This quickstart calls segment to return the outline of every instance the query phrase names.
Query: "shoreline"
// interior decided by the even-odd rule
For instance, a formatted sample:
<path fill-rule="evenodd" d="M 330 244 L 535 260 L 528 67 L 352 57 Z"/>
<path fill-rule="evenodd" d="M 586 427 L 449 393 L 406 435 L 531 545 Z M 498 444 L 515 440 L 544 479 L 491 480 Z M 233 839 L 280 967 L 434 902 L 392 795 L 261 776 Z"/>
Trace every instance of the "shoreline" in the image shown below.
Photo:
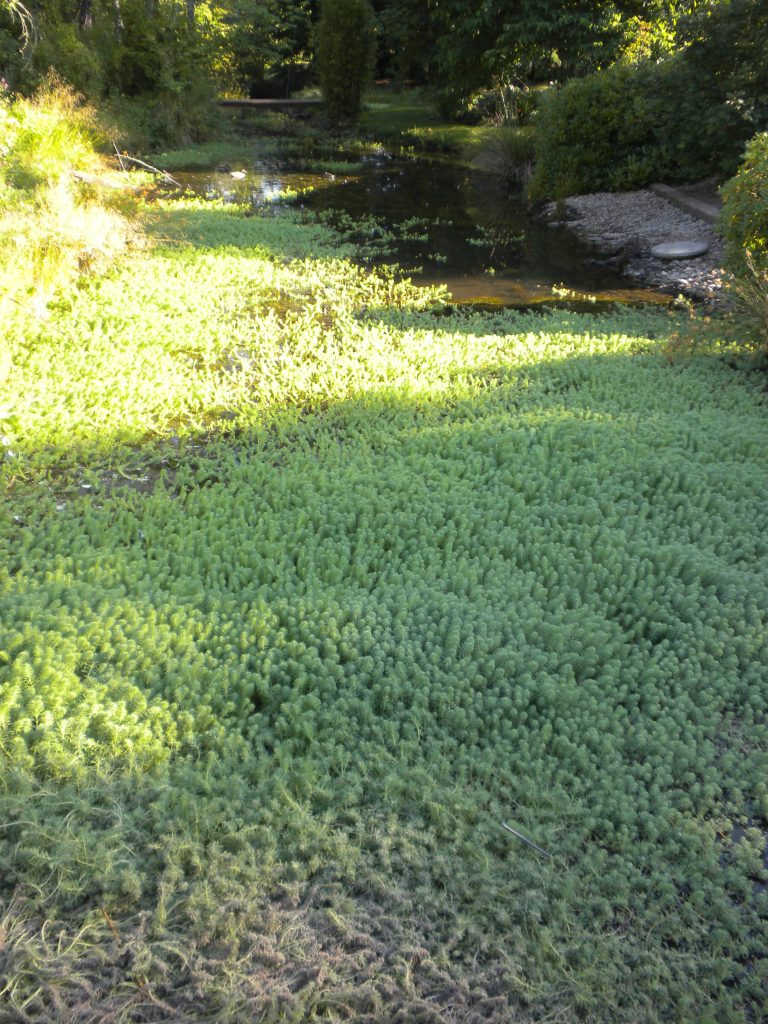
<path fill-rule="evenodd" d="M 546 204 L 544 211 L 553 226 L 567 227 L 593 248 L 597 254 L 590 262 L 618 270 L 630 280 L 673 295 L 717 305 L 722 301 L 725 272 L 723 268 L 724 243 L 712 225 L 689 214 L 647 189 L 624 193 L 597 193 L 569 197 L 564 201 L 565 217 L 554 202 Z M 666 260 L 651 256 L 651 248 L 661 242 L 706 241 L 709 247 L 704 255 L 694 258 Z"/>

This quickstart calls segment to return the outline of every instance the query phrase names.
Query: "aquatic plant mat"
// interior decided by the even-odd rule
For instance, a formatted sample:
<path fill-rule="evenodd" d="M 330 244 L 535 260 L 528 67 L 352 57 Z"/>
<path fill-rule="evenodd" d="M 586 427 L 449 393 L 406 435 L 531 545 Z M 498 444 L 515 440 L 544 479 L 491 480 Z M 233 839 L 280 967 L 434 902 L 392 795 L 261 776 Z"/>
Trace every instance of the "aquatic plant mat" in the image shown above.
<path fill-rule="evenodd" d="M 766 403 L 760 379 L 709 355 L 670 362 L 663 351 L 677 325 L 668 312 L 623 310 L 601 315 L 450 312 L 437 294 L 358 267 L 329 228 L 303 223 L 301 212 L 247 216 L 238 209 L 192 202 L 155 207 L 155 248 L 124 259 L 112 276 L 88 282 L 14 335 L 0 402 L 4 445 L 0 611 L 0 1022 L 256 1021 L 555 1022 L 758 1021 L 765 1010 L 766 950 L 768 504 Z"/>

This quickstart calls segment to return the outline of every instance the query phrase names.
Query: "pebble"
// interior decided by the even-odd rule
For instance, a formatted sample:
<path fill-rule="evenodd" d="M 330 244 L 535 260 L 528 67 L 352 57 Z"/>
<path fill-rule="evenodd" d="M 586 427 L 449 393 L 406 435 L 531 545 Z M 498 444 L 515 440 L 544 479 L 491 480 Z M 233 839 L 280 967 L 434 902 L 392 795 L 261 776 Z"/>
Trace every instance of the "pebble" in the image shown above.
<path fill-rule="evenodd" d="M 639 190 L 626 193 L 599 193 L 570 197 L 565 202 L 566 226 L 604 255 L 613 256 L 625 275 L 635 281 L 675 295 L 681 294 L 692 299 L 717 302 L 721 296 L 724 274 L 722 267 L 724 248 L 722 240 L 710 225 L 691 216 L 648 190 Z M 654 246 L 695 238 L 708 246 L 707 252 L 699 257 L 671 261 L 654 257 L 651 252 Z M 544 211 L 551 215 L 555 214 L 555 204 L 550 204 Z"/>

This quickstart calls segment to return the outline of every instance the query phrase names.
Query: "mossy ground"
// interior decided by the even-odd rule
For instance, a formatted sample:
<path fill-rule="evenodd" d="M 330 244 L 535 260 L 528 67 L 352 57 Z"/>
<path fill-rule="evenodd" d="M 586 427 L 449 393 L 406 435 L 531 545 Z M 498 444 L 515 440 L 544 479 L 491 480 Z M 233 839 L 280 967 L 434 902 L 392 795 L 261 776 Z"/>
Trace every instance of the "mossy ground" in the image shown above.
<path fill-rule="evenodd" d="M 0 584 L 0 1021 L 342 1021 L 748 1021 L 765 1013 L 766 917 L 768 505 L 766 396 L 750 375 L 707 355 L 669 361 L 663 352 L 677 325 L 668 313 L 630 310 L 607 315 L 448 312 L 439 295 L 358 267 L 333 232 L 286 211 L 249 217 L 238 209 L 187 202 L 153 208 L 154 247 L 123 259 L 110 276 L 85 282 L 41 320 L 16 327 L 1 401 L 5 455 Z M 503 830 L 505 821 L 550 853 L 547 858 Z"/>

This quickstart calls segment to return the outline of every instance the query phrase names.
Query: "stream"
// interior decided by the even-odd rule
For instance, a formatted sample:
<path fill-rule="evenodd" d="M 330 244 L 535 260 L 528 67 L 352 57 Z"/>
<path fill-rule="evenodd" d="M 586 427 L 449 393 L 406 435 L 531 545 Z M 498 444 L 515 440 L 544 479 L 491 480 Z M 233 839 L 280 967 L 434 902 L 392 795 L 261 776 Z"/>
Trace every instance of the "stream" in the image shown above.
<path fill-rule="evenodd" d="M 417 285 L 445 284 L 453 301 L 481 306 L 531 307 L 545 304 L 594 309 L 597 303 L 668 304 L 669 296 L 630 284 L 614 269 L 600 264 L 598 255 L 565 228 L 555 226 L 532 214 L 522 196 L 510 195 L 498 177 L 470 167 L 455 158 L 416 156 L 376 148 L 368 152 L 338 152 L 335 159 L 315 160 L 272 152 L 267 157 L 249 156 L 216 169 L 175 173 L 176 179 L 195 194 L 261 207 L 287 201 L 323 219 L 369 253 L 369 262 L 397 264 Z"/>

